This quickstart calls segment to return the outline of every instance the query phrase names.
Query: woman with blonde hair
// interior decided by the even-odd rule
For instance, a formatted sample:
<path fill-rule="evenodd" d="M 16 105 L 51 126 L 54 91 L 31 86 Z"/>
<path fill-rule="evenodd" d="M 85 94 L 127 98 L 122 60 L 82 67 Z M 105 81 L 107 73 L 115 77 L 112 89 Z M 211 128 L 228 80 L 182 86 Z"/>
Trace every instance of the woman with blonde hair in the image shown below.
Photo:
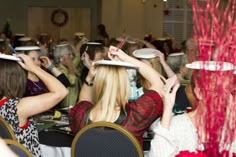
<path fill-rule="evenodd" d="M 139 49 L 133 52 L 133 56 L 137 58 L 144 63 L 148 65 L 161 74 L 166 73 L 166 74 L 169 78 L 174 76 L 175 74 L 171 69 L 168 64 L 167 64 L 165 60 L 164 55 L 161 51 L 151 48 L 142 48 L 144 49 Z M 144 91 L 149 88 L 150 84 L 150 82 L 146 79 L 144 77 L 140 76 L 138 82 L 139 80 L 142 89 L 140 90 L 144 90 Z M 164 76 L 163 78 L 162 76 L 162 80 L 165 80 Z M 140 93 L 142 93 L 141 91 Z"/>
<path fill-rule="evenodd" d="M 163 84 L 160 78 L 162 76 L 152 68 L 144 63 L 128 55 L 121 50 L 114 47 L 110 47 L 108 55 L 111 60 L 103 60 L 95 62 L 91 68 L 85 80 L 80 94 L 78 103 L 70 110 L 69 117 L 70 125 L 72 132 L 76 133 L 86 125 L 93 122 L 104 121 L 115 123 L 119 124 L 133 133 L 142 145 L 142 137 L 144 133 L 157 118 L 161 116 L 163 108 L 161 93 Z M 150 86 L 146 93 L 136 100 L 129 102 L 128 101 L 130 90 L 127 68 L 131 68 L 132 67 L 137 69 L 140 74 L 150 82 Z"/>

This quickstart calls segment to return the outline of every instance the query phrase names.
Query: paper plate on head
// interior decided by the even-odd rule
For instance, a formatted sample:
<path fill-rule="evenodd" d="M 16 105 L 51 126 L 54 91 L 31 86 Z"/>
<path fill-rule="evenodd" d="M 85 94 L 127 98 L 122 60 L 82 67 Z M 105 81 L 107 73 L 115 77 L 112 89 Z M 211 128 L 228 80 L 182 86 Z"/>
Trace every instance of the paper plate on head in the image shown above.
<path fill-rule="evenodd" d="M 29 37 L 23 37 L 18 39 L 20 41 L 31 41 L 33 39 Z"/>
<path fill-rule="evenodd" d="M 91 45 L 102 45 L 102 43 L 96 42 L 87 42 L 84 44 Z"/>
<path fill-rule="evenodd" d="M 136 42 L 131 40 L 127 40 L 127 43 L 132 44 L 136 44 Z"/>
<path fill-rule="evenodd" d="M 17 33 L 13 35 L 16 36 L 20 36 L 18 37 L 22 36 L 22 37 L 26 35 L 22 33 Z"/>
<path fill-rule="evenodd" d="M 11 55 L 7 55 L 3 54 L 0 53 L 0 59 L 10 60 L 15 61 L 21 61 L 21 59 Z"/>
<path fill-rule="evenodd" d="M 117 37 L 116 40 L 119 41 L 123 41 L 125 39 L 121 37 Z"/>
<path fill-rule="evenodd" d="M 64 44 L 60 44 L 55 46 L 55 47 L 59 47 L 68 46 L 70 44 L 66 43 Z"/>
<path fill-rule="evenodd" d="M 40 50 L 40 47 L 36 46 L 19 46 L 21 47 L 17 47 L 16 46 L 15 51 L 31 51 L 36 50 L 34 51 Z"/>
<path fill-rule="evenodd" d="M 77 32 L 73 34 L 75 35 L 74 36 L 82 37 L 85 36 L 85 33 L 81 32 Z"/>
<path fill-rule="evenodd" d="M 157 55 L 157 51 L 159 51 L 160 53 L 160 51 L 155 49 L 149 48 L 142 48 L 144 49 L 139 49 L 134 51 L 133 54 L 134 57 L 142 59 L 149 59 L 153 58 L 158 57 Z"/>
<path fill-rule="evenodd" d="M 233 64 L 228 62 L 224 62 L 210 61 L 196 61 L 189 64 L 186 64 L 186 67 L 191 69 L 195 69 L 197 70 L 202 69 L 212 71 L 225 71 L 234 70 L 235 68 Z"/>
<path fill-rule="evenodd" d="M 184 55 L 184 53 L 183 52 L 179 52 L 177 53 L 173 53 L 168 55 L 168 57 L 179 56 Z"/>
<path fill-rule="evenodd" d="M 119 66 L 129 68 L 136 68 L 138 67 L 132 64 L 127 62 L 119 61 L 105 60 L 100 60 L 98 61 L 97 61 L 93 64 L 98 65 L 104 65 Z"/>
<path fill-rule="evenodd" d="M 162 37 L 161 39 L 161 37 L 156 39 L 156 40 L 160 41 L 164 41 L 168 39 L 169 38 L 166 38 Z"/>

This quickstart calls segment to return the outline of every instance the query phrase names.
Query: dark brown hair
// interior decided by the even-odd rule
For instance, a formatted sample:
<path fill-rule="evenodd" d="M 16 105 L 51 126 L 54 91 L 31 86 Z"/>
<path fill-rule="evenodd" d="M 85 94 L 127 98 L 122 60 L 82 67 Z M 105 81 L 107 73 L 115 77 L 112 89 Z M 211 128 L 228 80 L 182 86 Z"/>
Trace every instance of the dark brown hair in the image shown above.
<path fill-rule="evenodd" d="M 0 80 L 0 98 L 4 97 L 13 98 L 17 97 L 22 98 L 25 91 L 27 76 L 26 72 L 17 62 L 13 61 L 6 60 L 0 59 L 0 75 L 1 73 Z"/>
<path fill-rule="evenodd" d="M 80 49 L 81 56 L 85 51 L 86 49 L 87 48 L 87 51 L 86 51 L 89 56 L 90 60 L 94 60 L 95 56 L 97 52 L 105 53 L 105 49 L 103 45 L 98 45 L 86 44 L 86 43 L 82 45 Z M 88 49 L 87 47 L 88 46 Z"/>

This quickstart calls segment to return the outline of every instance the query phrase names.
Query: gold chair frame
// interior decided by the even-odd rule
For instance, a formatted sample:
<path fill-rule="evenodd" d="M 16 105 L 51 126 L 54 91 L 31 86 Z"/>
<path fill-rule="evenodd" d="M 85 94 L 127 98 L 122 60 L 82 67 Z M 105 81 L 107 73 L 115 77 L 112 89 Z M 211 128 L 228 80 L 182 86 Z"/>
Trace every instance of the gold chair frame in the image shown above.
<path fill-rule="evenodd" d="M 27 155 L 28 157 L 32 157 L 32 154 L 30 152 L 25 146 L 14 140 L 8 139 L 4 139 L 5 143 L 8 145 L 13 145 L 19 148 L 24 151 Z"/>
<path fill-rule="evenodd" d="M 71 157 L 75 157 L 74 153 L 75 151 L 75 147 L 76 143 L 82 134 L 88 130 L 92 128 L 102 127 L 106 127 L 111 128 L 117 130 L 123 134 L 128 137 L 135 147 L 137 151 L 139 157 L 143 157 L 144 156 L 142 147 L 141 146 L 139 142 L 135 136 L 129 131 L 120 125 L 114 123 L 102 121 L 100 122 L 95 122 L 86 126 L 79 131 L 74 138 L 72 143 L 71 150 Z"/>
<path fill-rule="evenodd" d="M 10 135 L 12 140 L 17 140 L 15 134 L 12 129 L 10 125 L 0 116 L 0 122 L 8 131 Z"/>

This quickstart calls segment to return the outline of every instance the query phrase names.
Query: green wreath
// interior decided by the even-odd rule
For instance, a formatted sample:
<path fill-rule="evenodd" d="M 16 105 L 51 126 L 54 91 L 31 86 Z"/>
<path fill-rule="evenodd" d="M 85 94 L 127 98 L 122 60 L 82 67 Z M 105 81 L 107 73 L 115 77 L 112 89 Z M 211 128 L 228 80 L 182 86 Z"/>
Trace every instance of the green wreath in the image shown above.
<path fill-rule="evenodd" d="M 53 11 L 51 15 L 51 22 L 55 25 L 59 27 L 62 27 L 66 25 L 68 21 L 69 17 L 66 11 L 62 9 L 57 9 Z"/>

